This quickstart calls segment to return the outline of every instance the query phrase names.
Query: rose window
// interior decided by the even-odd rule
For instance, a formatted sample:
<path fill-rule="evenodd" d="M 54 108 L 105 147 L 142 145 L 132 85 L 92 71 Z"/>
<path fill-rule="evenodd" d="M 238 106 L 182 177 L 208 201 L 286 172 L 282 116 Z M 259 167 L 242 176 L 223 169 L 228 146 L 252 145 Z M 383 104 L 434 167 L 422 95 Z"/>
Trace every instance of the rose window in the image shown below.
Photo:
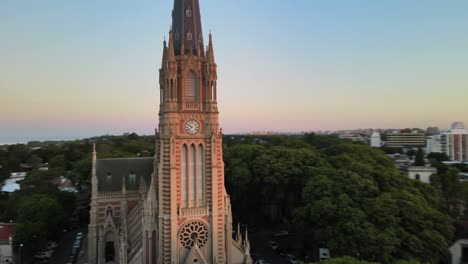
<path fill-rule="evenodd" d="M 208 239 L 208 227 L 204 224 L 200 222 L 189 222 L 184 225 L 181 229 L 179 237 L 181 243 L 183 247 L 187 249 L 191 249 L 193 246 L 196 241 L 198 246 L 200 248 L 201 248 L 205 245 Z"/>

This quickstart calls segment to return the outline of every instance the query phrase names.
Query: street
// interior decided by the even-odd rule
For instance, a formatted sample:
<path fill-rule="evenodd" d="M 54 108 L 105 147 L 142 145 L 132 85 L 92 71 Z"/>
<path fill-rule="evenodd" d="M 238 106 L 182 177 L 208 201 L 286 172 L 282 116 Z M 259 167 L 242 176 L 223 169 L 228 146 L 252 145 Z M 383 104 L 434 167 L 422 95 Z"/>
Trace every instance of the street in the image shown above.
<path fill-rule="evenodd" d="M 71 230 L 73 231 L 64 232 L 62 237 L 58 243 L 58 247 L 55 250 L 50 260 L 51 264 L 67 264 L 70 256 L 77 232 L 81 232 L 85 233 L 87 229 L 85 228 L 79 228 L 81 229 Z M 86 238 L 86 236 L 82 239 L 81 249 L 77 252 L 79 252 L 84 249 L 83 248 L 83 243 L 86 242 L 82 240 Z"/>

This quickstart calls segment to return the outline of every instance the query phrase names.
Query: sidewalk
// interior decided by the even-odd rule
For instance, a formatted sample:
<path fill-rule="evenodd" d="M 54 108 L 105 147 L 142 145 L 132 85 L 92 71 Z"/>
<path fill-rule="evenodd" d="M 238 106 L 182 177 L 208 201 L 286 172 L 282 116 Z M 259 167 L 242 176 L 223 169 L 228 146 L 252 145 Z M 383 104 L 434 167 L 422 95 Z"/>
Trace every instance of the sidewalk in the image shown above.
<path fill-rule="evenodd" d="M 83 243 L 82 241 L 80 252 L 78 255 L 75 263 L 78 264 L 88 264 L 87 259 L 87 250 L 88 248 L 87 243 L 88 242 L 87 235 L 89 234 L 86 234 L 82 239 Z"/>

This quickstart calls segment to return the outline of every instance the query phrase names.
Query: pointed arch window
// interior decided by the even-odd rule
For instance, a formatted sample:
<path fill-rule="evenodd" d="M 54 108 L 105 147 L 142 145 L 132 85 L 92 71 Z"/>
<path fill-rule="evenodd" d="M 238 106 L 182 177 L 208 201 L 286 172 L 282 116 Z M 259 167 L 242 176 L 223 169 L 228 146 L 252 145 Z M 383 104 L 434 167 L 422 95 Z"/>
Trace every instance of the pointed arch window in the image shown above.
<path fill-rule="evenodd" d="M 112 174 L 109 172 L 107 172 L 106 177 L 106 182 L 109 183 L 111 182 L 112 178 Z"/>
<path fill-rule="evenodd" d="M 216 82 L 212 81 L 210 83 L 210 89 L 211 101 L 214 101 L 212 102 L 216 101 L 216 96 L 215 83 Z"/>
<path fill-rule="evenodd" d="M 106 210 L 106 216 L 111 216 L 112 218 L 113 214 L 113 210 L 111 206 L 108 206 Z"/>
<path fill-rule="evenodd" d="M 197 159 L 197 168 L 198 172 L 197 177 L 198 175 L 197 182 L 197 194 L 198 204 L 200 207 L 203 203 L 204 199 L 204 174 L 203 176 L 204 167 L 203 165 L 204 163 L 203 146 L 200 144 L 198 148 Z"/>
<path fill-rule="evenodd" d="M 131 171 L 133 172 L 130 172 L 129 177 L 129 181 L 130 185 L 135 186 L 136 184 L 136 176 L 135 172 Z"/>
<path fill-rule="evenodd" d="M 190 180 L 189 184 L 190 188 L 190 200 L 192 205 L 195 203 L 196 199 L 196 187 L 195 183 L 196 183 L 195 179 L 196 175 L 196 165 L 195 167 L 196 159 L 196 149 L 194 145 L 192 144 L 190 148 Z"/>
<path fill-rule="evenodd" d="M 185 77 L 185 100 L 188 102 L 197 102 L 198 100 L 199 81 L 197 75 L 194 71 L 190 71 Z"/>
<path fill-rule="evenodd" d="M 185 145 L 183 145 L 182 152 L 182 170 L 181 189 L 182 203 L 184 206 L 187 205 L 187 183 L 188 175 L 187 156 L 187 146 Z"/>

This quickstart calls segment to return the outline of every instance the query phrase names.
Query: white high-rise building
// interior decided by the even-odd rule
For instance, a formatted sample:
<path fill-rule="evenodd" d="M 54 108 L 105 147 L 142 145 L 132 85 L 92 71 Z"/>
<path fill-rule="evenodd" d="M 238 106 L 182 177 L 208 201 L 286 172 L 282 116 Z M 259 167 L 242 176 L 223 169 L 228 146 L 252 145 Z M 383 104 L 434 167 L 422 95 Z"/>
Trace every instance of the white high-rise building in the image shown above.
<path fill-rule="evenodd" d="M 439 135 L 433 135 L 428 137 L 427 139 L 426 152 L 427 154 L 432 153 L 441 153 L 443 152 L 442 147 L 442 135 L 438 134 Z"/>
<path fill-rule="evenodd" d="M 381 137 L 379 132 L 373 132 L 371 136 L 371 146 L 374 147 L 380 147 L 382 146 Z"/>

